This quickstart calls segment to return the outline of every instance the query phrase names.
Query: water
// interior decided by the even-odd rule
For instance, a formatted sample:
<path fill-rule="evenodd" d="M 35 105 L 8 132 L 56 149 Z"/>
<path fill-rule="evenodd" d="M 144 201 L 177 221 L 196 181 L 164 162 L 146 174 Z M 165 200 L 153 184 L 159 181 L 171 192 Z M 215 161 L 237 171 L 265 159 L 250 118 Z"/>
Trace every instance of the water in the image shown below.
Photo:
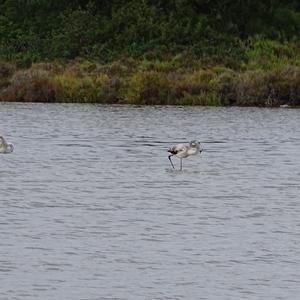
<path fill-rule="evenodd" d="M 0 133 L 15 145 L 15 153 L 1 156 L 0 187 L 0 300 L 23 299 L 61 299 L 84 300 L 113 299 L 293 299 L 300 299 L 300 111 L 288 109 L 172 107 L 146 107 L 33 104 L 1 104 L 0 109 Z M 203 141 L 204 153 L 183 160 L 183 171 L 173 171 L 169 163 L 166 150 L 175 143 L 185 142 L 195 138 Z M 174 158 L 175 165 L 179 168 L 179 160 Z"/>

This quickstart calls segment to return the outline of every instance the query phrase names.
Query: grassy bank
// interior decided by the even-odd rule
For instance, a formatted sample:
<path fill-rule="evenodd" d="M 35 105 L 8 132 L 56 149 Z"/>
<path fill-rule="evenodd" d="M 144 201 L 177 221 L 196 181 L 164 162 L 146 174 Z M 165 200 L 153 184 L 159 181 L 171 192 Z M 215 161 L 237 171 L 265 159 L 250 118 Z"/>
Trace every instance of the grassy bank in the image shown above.
<path fill-rule="evenodd" d="M 217 61 L 213 59 L 199 59 L 188 53 L 182 53 L 162 59 L 153 59 L 144 57 L 140 59 L 126 58 L 106 64 L 102 64 L 96 61 L 78 59 L 67 62 L 37 63 L 25 69 L 18 68 L 15 64 L 7 62 L 0 62 L 0 101 L 45 102 L 74 102 L 111 104 L 109 103 L 148 105 L 160 104 L 175 105 L 200 105 L 223 106 L 229 105 L 248 106 L 263 106 L 274 107 L 284 104 L 295 106 L 300 106 L 300 51 L 297 45 L 257 39 L 253 39 L 243 43 L 245 59 L 237 62 L 232 60 Z"/>

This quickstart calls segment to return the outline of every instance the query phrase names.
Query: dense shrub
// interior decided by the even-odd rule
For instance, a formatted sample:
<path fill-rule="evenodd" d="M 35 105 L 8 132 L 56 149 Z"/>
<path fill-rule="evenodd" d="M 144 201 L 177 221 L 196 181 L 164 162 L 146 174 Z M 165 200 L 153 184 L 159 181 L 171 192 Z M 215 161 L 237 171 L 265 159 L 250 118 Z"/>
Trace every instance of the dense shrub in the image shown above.
<path fill-rule="evenodd" d="M 0 61 L 0 78 L 9 78 L 15 71 L 15 66 L 7 62 Z"/>
<path fill-rule="evenodd" d="M 52 85 L 50 81 L 49 73 L 45 70 L 33 69 L 28 70 L 16 72 L 11 79 L 9 84 L 6 88 L 1 91 L 0 96 L 0 101 L 14 101 L 37 102 L 54 102 L 54 91 Z"/>
<path fill-rule="evenodd" d="M 15 71 L 15 66 L 11 64 L 6 62 L 1 62 L 0 60 L 0 90 L 9 85 L 9 80 L 11 76 L 12 76 Z"/>
<path fill-rule="evenodd" d="M 219 73 L 217 77 L 214 82 L 215 89 L 217 92 L 220 98 L 221 103 L 224 105 L 231 105 L 236 104 L 237 98 L 236 93 L 237 87 L 236 89 L 237 79 L 237 72 L 235 72 L 231 70 L 225 69 L 226 71 Z"/>
<path fill-rule="evenodd" d="M 29 69 L 16 71 L 15 66 L 4 63 L 0 64 L 0 101 L 61 102 L 110 103 L 187 105 L 216 105 L 263 106 L 278 106 L 285 104 L 300 106 L 300 67 L 294 66 L 288 66 L 280 67 L 269 70 L 233 70 L 219 65 L 209 68 L 203 68 L 197 59 L 194 67 L 166 68 L 157 69 L 157 60 L 153 61 L 153 68 L 145 67 L 150 60 L 135 61 L 131 60 L 117 61 L 110 64 L 106 64 L 85 60 L 77 60 L 64 66 L 57 64 L 46 63 L 34 64 Z M 169 66 L 171 59 L 165 64 Z M 158 62 L 159 66 L 164 65 Z"/>
<path fill-rule="evenodd" d="M 105 102 L 105 98 L 109 93 L 110 82 L 109 78 L 105 75 L 100 75 L 96 77 L 86 76 L 79 78 L 70 73 L 63 73 L 65 74 L 55 75 L 52 80 L 54 88 L 55 93 L 55 97 L 58 102 L 84 102 L 88 103 Z"/>
<path fill-rule="evenodd" d="M 139 72 L 129 77 L 127 83 L 126 87 L 121 95 L 121 96 L 127 103 L 138 104 L 168 104 L 168 99 L 169 85 L 166 77 L 162 74 L 156 71 L 145 71 L 143 72 Z"/>
<path fill-rule="evenodd" d="M 169 61 L 164 65 L 170 54 L 187 53 L 200 59 L 206 63 L 221 63 L 228 67 L 236 69 L 247 57 L 255 63 L 257 56 L 263 57 L 266 49 L 271 47 L 273 53 L 267 53 L 271 59 L 270 63 L 274 65 L 273 57 L 281 57 L 283 62 L 291 53 L 290 44 L 276 45 L 278 41 L 286 40 L 290 42 L 299 41 L 300 21 L 300 7 L 298 1 L 293 0 L 279 1 L 264 1 L 260 0 L 244 1 L 226 1 L 222 0 L 208 1 L 190 1 L 184 0 L 176 1 L 140 0 L 100 1 L 91 0 L 71 1 L 13 1 L 0 1 L 0 59 L 11 60 L 17 63 L 21 67 L 30 67 L 31 63 L 59 59 L 72 60 L 79 56 L 86 58 L 96 58 L 109 63 L 126 55 L 134 58 L 157 59 L 156 68 L 167 69 L 172 66 Z M 244 41 L 256 48 L 260 46 L 259 53 L 254 49 L 245 53 Z M 267 41 L 274 40 L 266 45 L 257 45 L 257 41 L 263 37 Z M 256 36 L 260 36 L 259 39 L 250 40 Z M 266 60 L 262 59 L 263 63 L 269 64 Z"/>
<path fill-rule="evenodd" d="M 236 92 L 235 96 L 237 105 L 258 106 L 264 106 L 268 98 L 269 88 L 265 81 L 266 77 L 265 73 L 260 71 L 247 71 L 242 73 L 237 76 L 236 83 Z"/>
<path fill-rule="evenodd" d="M 296 67 L 285 67 L 267 71 L 247 71 L 238 75 L 236 79 L 235 88 L 236 105 L 273 106 L 278 106 L 284 104 L 299 105 L 299 95 L 300 69 Z"/>
<path fill-rule="evenodd" d="M 300 69 L 298 68 L 294 73 L 293 80 L 291 81 L 290 88 L 290 102 L 289 104 L 299 107 L 300 107 Z"/>

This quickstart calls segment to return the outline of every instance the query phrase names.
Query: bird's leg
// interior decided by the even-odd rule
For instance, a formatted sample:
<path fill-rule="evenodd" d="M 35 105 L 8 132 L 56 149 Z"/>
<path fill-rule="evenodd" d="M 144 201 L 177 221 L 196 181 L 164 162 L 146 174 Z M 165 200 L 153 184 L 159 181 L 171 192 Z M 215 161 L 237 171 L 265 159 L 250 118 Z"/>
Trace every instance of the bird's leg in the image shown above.
<path fill-rule="evenodd" d="M 175 168 L 172 162 L 171 157 L 173 155 L 169 155 L 168 158 L 169 159 L 171 164 L 173 168 L 174 170 Z"/>
<path fill-rule="evenodd" d="M 180 158 L 180 172 L 182 169 L 182 158 Z"/>

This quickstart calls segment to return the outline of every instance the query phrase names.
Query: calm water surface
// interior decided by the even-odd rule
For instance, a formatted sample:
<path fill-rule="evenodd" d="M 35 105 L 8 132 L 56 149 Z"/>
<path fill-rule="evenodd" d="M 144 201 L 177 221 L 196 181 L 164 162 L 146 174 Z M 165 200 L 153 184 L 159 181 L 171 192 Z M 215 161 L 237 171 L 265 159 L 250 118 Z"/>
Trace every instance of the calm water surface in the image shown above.
<path fill-rule="evenodd" d="M 1 104 L 0 109 L 0 133 L 16 146 L 14 154 L 0 155 L 0 299 L 87 300 L 110 299 L 229 299 L 300 299 L 300 110 L 287 109 L 171 107 L 133 107 L 78 105 L 16 104 Z M 205 150 L 202 154 L 185 159 L 183 172 L 171 170 L 166 150 L 175 143 L 185 142 L 195 138 L 201 139 Z M 179 167 L 179 160 L 174 157 L 174 163 Z"/>

